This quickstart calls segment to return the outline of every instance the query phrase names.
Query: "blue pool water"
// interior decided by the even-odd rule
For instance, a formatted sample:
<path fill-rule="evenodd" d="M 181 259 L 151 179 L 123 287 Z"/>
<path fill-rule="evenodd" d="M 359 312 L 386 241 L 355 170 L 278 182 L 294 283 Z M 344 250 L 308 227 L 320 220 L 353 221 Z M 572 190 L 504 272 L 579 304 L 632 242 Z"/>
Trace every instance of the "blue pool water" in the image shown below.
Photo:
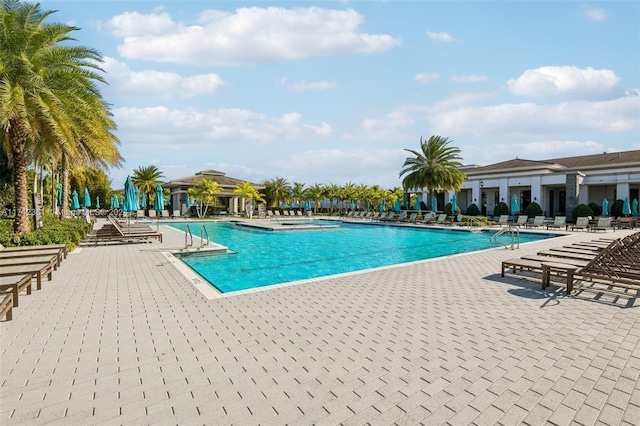
<path fill-rule="evenodd" d="M 223 293 L 336 274 L 356 271 L 479 250 L 495 247 L 490 241 L 491 232 L 474 233 L 463 231 L 349 224 L 341 223 L 339 228 L 317 230 L 267 231 L 221 223 L 205 224 L 210 240 L 227 247 L 237 254 L 202 256 L 186 256 L 181 258 L 184 262 Z M 521 243 L 554 237 L 550 235 L 521 233 Z M 176 223 L 170 225 L 181 230 L 186 230 L 186 223 Z"/>

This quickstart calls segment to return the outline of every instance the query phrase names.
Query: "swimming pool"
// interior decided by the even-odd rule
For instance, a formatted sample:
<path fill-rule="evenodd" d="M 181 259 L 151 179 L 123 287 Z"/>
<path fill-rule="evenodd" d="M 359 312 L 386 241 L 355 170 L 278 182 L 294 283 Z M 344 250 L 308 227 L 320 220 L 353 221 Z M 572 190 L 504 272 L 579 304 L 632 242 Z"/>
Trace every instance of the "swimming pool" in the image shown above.
<path fill-rule="evenodd" d="M 486 249 L 497 246 L 489 241 L 492 232 L 470 232 L 454 230 L 340 223 L 339 227 L 335 228 L 278 232 L 261 230 L 224 223 L 205 224 L 210 240 L 232 249 L 236 254 L 185 256 L 180 259 L 219 290 L 224 293 L 385 266 Z M 556 235 L 521 233 L 521 243 L 550 238 Z M 169 226 L 185 231 L 187 223 L 175 223 Z"/>

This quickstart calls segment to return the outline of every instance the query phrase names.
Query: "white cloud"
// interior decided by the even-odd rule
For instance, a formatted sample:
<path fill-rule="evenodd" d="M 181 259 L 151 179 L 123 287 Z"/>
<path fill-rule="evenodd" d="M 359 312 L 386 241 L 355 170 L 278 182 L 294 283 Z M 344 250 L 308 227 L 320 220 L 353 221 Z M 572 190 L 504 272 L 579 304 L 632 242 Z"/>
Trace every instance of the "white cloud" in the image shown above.
<path fill-rule="evenodd" d="M 149 145 L 156 149 L 165 149 L 178 150 L 188 147 L 232 144 L 236 146 L 269 144 L 274 142 L 298 140 L 314 137 L 320 137 L 330 134 L 331 126 L 323 122 L 319 126 L 303 122 L 301 114 L 294 112 L 277 117 L 242 109 L 225 108 L 202 111 L 191 109 L 171 109 L 162 106 L 150 108 L 137 108 L 129 107 L 114 109 L 114 116 L 119 125 L 119 131 L 128 135 L 127 145 Z"/>
<path fill-rule="evenodd" d="M 449 34 L 445 32 L 435 32 L 429 31 L 428 30 L 427 35 L 430 39 L 439 41 L 448 42 L 452 42 L 457 40 L 454 37 Z"/>
<path fill-rule="evenodd" d="M 122 57 L 184 64 L 213 65 L 249 64 L 278 60 L 287 60 L 309 57 L 382 52 L 400 44 L 400 39 L 384 34 L 370 34 L 359 32 L 358 27 L 363 23 L 363 17 L 352 9 L 343 10 L 325 9 L 317 7 L 287 9 L 276 7 L 263 8 L 251 7 L 238 9 L 233 13 L 210 10 L 201 13 L 197 19 L 198 25 L 188 25 L 176 22 L 165 12 L 155 12 L 144 16 L 136 12 L 122 14 L 111 19 L 106 25 L 115 35 L 124 39 L 118 50 Z"/>
<path fill-rule="evenodd" d="M 433 133 L 453 136 L 462 134 L 482 136 L 511 135 L 546 135 L 558 132 L 587 131 L 621 132 L 640 128 L 640 93 L 637 91 L 624 97 L 607 101 L 592 102 L 584 101 L 567 102 L 549 105 L 538 105 L 531 103 L 509 104 L 475 107 L 462 107 L 451 110 L 435 110 L 426 117 L 433 127 Z"/>
<path fill-rule="evenodd" d="M 514 94 L 541 98 L 551 98 L 561 96 L 569 96 L 580 99 L 599 97 L 610 94 L 620 79 L 614 71 L 605 69 L 597 70 L 590 67 L 583 69 L 573 66 L 547 66 L 535 69 L 527 70 L 517 79 L 512 79 L 507 82 L 510 91 Z"/>
<path fill-rule="evenodd" d="M 289 82 L 287 77 L 283 77 L 281 80 L 281 84 L 289 91 L 298 92 L 298 93 L 312 90 L 323 90 L 330 89 L 334 88 L 338 86 L 338 82 L 334 81 L 327 81 L 307 82 L 303 80 L 299 81 Z"/>
<path fill-rule="evenodd" d="M 482 75 L 455 75 L 450 77 L 450 80 L 456 83 L 474 83 L 487 81 L 490 79 L 486 76 Z"/>
<path fill-rule="evenodd" d="M 424 84 L 429 83 L 438 79 L 439 77 L 438 73 L 420 73 L 415 75 L 414 80 L 420 84 Z"/>
<path fill-rule="evenodd" d="M 466 106 L 491 97 L 496 95 L 494 92 L 467 92 L 465 93 L 455 93 L 447 96 L 441 100 L 434 103 L 433 106 L 433 110 L 440 111 L 461 106 Z"/>
<path fill-rule="evenodd" d="M 203 94 L 212 93 L 225 84 L 217 74 L 203 74 L 185 77 L 175 73 L 155 71 L 156 70 L 133 71 L 124 63 L 109 57 L 105 57 L 103 67 L 107 74 L 106 78 L 109 83 L 105 90 L 117 96 L 140 96 L 155 97 L 165 99 L 190 97 Z"/>
<path fill-rule="evenodd" d="M 586 6 L 581 7 L 581 13 L 584 18 L 591 21 L 602 21 L 606 19 L 607 15 L 606 10 L 599 8 L 593 8 Z"/>

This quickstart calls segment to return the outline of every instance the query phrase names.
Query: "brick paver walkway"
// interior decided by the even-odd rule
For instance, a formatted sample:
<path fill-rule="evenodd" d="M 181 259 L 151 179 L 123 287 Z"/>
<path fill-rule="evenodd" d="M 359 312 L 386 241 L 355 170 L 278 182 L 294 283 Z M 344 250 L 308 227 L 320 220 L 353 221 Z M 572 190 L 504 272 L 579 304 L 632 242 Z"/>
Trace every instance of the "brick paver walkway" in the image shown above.
<path fill-rule="evenodd" d="M 577 240 L 594 238 L 594 234 L 579 233 L 562 240 L 529 244 L 516 251 L 493 250 L 207 301 L 168 261 L 161 251 L 181 246 L 183 235 L 165 227 L 165 242 L 85 246 L 70 255 L 42 290 L 21 298 L 12 322 L 1 322 L 1 424 L 42 424 L 81 425 L 194 424 L 278 425 L 319 424 L 327 425 L 484 424 L 637 424 L 640 417 L 640 301 L 586 293 L 566 298 L 562 290 L 541 292 L 539 284 L 500 275 L 500 261 Z"/>

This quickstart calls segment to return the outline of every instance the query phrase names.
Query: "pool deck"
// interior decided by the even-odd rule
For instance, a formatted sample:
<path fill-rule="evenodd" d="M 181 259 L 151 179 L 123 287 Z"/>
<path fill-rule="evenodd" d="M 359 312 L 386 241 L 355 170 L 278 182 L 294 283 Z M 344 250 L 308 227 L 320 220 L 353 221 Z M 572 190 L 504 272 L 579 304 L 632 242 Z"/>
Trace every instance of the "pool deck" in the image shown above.
<path fill-rule="evenodd" d="M 21 298 L 13 320 L 0 322 L 0 423 L 4 425 L 145 425 L 149 424 L 324 425 L 486 424 L 633 425 L 640 419 L 640 300 L 585 292 L 567 297 L 562 288 L 540 289 L 540 283 L 500 275 L 501 261 L 576 241 L 628 235 L 631 231 L 599 233 L 575 232 L 566 237 L 526 244 L 517 250 L 497 249 L 386 268 L 208 300 L 168 260 L 164 253 L 184 247 L 184 233 L 161 225 L 164 242 L 84 245 L 73 251 L 41 289 Z"/>

